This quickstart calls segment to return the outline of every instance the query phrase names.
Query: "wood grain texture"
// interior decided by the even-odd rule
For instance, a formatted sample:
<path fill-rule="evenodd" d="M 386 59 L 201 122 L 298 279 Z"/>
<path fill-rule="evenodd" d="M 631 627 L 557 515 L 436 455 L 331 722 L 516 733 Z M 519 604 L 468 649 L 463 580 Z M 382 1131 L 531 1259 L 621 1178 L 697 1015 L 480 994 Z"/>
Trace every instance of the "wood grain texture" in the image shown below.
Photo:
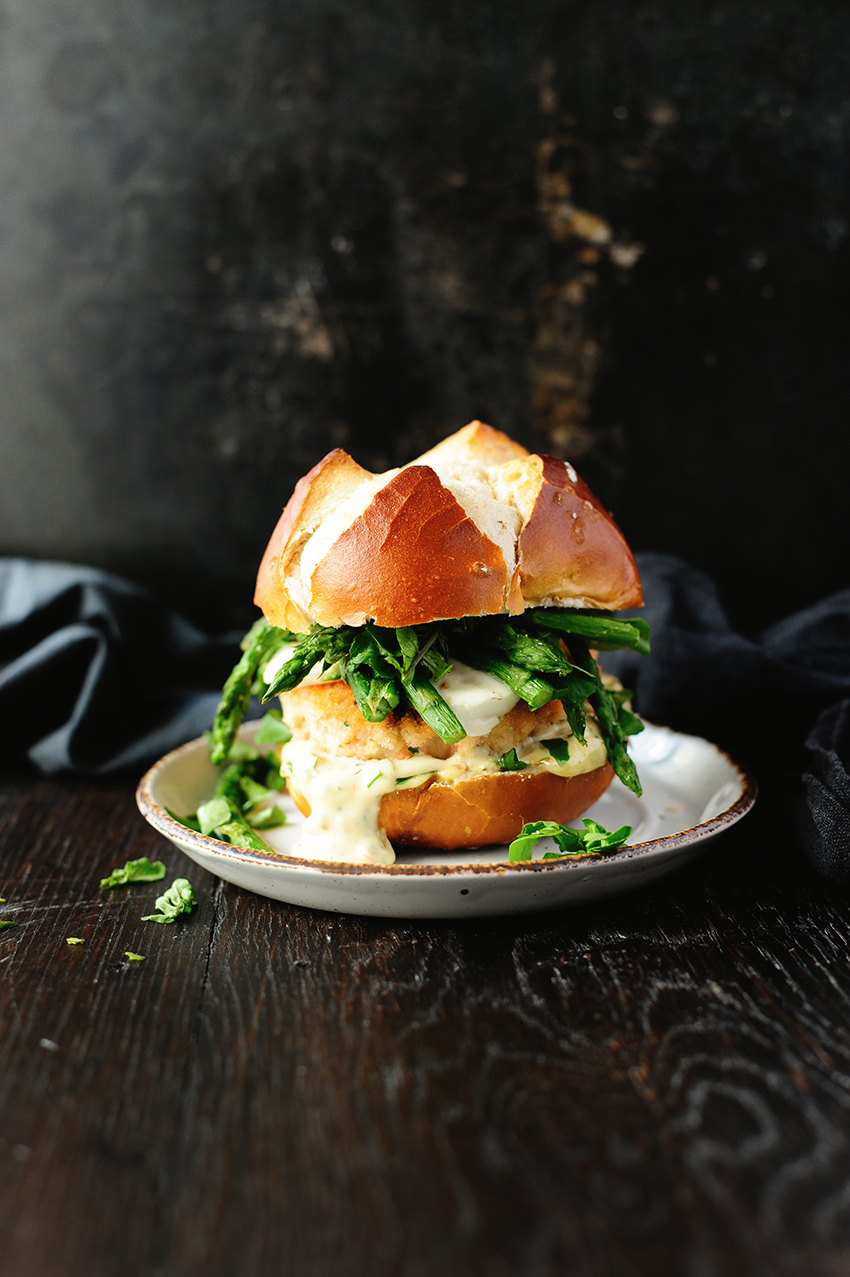
<path fill-rule="evenodd" d="M 187 862 L 136 816 L 129 785 L 9 777 L 0 785 L 1 915 L 20 924 L 0 931 L 0 1272 L 7 1277 L 251 1277 L 282 1273 L 308 1277 L 421 1277 L 452 1272 L 493 1277 L 837 1277 L 850 1272 L 850 897 L 811 876 L 771 811 L 771 800 L 689 869 L 652 888 L 609 904 L 534 917 L 454 923 L 391 922 L 318 913 L 260 899 L 220 883 Z M 101 893 L 98 878 L 126 857 L 158 856 L 194 882 L 200 903 L 189 921 L 169 928 L 140 922 L 160 888 L 155 883 Z M 147 954 L 145 963 L 127 963 L 126 949 Z M 67 947 L 67 935 L 86 936 L 85 946 Z"/>

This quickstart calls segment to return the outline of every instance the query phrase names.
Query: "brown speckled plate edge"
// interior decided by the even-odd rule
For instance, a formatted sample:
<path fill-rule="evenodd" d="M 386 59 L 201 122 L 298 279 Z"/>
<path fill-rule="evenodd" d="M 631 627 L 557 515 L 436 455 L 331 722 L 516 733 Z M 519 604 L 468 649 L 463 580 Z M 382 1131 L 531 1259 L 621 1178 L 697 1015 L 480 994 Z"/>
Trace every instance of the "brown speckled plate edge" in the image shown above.
<path fill-rule="evenodd" d="M 143 776 L 136 791 L 136 800 L 140 812 L 149 823 L 172 842 L 176 838 L 201 852 L 233 861 L 310 869 L 320 874 L 378 875 L 388 877 L 423 877 L 437 875 L 549 873 L 563 873 L 581 868 L 586 872 L 611 861 L 651 856 L 657 853 L 668 853 L 707 839 L 729 828 L 749 812 L 757 798 L 757 784 L 754 778 L 742 770 L 726 752 L 713 745 L 740 780 L 741 791 L 734 803 L 712 818 L 681 831 L 644 842 L 625 846 L 622 850 L 602 859 L 558 860 L 537 860 L 521 862 L 494 862 L 423 865 L 364 865 L 326 860 L 310 860 L 275 852 L 264 853 L 237 847 L 191 830 L 169 815 L 153 798 L 152 789 L 159 774 L 184 753 L 198 748 L 203 738 L 198 738 L 161 757 Z"/>

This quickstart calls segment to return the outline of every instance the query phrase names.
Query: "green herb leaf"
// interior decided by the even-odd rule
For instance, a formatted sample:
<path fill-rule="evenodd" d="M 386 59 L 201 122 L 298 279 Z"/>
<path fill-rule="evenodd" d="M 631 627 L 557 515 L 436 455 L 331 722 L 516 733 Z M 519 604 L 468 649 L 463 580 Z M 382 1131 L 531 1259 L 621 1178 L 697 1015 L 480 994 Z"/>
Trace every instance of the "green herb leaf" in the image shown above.
<path fill-rule="evenodd" d="M 280 710 L 273 709 L 268 711 L 261 721 L 261 725 L 254 735 L 255 742 L 262 744 L 275 744 L 288 742 L 291 738 L 291 731 L 287 725 L 282 719 L 282 714 Z"/>
<path fill-rule="evenodd" d="M 200 832 L 205 836 L 209 836 L 216 828 L 228 822 L 231 818 L 231 807 L 227 800 L 221 796 L 213 799 L 199 807 L 197 814 Z"/>
<path fill-rule="evenodd" d="M 547 740 L 542 742 L 546 747 L 551 755 L 560 765 L 569 762 L 569 742 L 565 739 L 559 739 L 557 740 Z"/>
<path fill-rule="evenodd" d="M 265 852 L 271 852 L 272 848 L 257 834 L 253 830 L 247 821 L 233 820 L 218 827 L 217 832 L 218 837 L 232 845 L 242 847 L 246 849 Z"/>
<path fill-rule="evenodd" d="M 138 954 L 131 951 L 125 951 L 124 956 L 130 961 L 145 961 L 145 955 Z"/>
<path fill-rule="evenodd" d="M 151 882 L 163 879 L 166 874 L 166 868 L 163 862 L 159 861 L 151 862 L 146 856 L 138 859 L 126 862 L 123 867 L 114 869 L 110 875 L 100 881 L 100 888 L 107 889 L 135 882 Z"/>
<path fill-rule="evenodd" d="M 190 883 L 185 878 L 176 878 L 169 889 L 155 900 L 155 906 L 156 912 L 151 915 L 143 916 L 141 920 L 164 924 L 173 923 L 177 917 L 184 913 L 190 913 L 196 902 L 195 893 Z"/>
<path fill-rule="evenodd" d="M 585 817 L 582 822 L 585 830 L 580 830 L 553 822 L 542 821 L 524 825 L 518 837 L 509 846 L 509 861 L 515 862 L 531 860 L 533 848 L 542 837 L 553 837 L 558 845 L 560 851 L 544 853 L 543 859 L 583 858 L 597 856 L 616 850 L 623 845 L 632 832 L 632 827 L 624 826 L 612 832 L 594 820 Z"/>
<path fill-rule="evenodd" d="M 18 925 L 17 922 L 10 920 L 0 920 L 0 928 L 14 927 Z"/>
<path fill-rule="evenodd" d="M 512 841 L 509 847 L 509 862 L 516 862 L 528 861 L 532 859 L 533 848 L 542 837 L 555 836 L 562 831 L 563 827 L 559 823 L 550 821 L 541 821 L 524 824 L 517 838 Z"/>
<path fill-rule="evenodd" d="M 248 822 L 253 829 L 265 830 L 276 827 L 283 826 L 286 822 L 286 814 L 277 804 L 262 808 L 259 812 L 252 812 L 248 818 Z"/>
<path fill-rule="evenodd" d="M 518 771 L 526 768 L 528 764 L 521 761 L 518 757 L 516 749 L 513 748 L 504 754 L 498 759 L 498 764 L 501 771 Z"/>
<path fill-rule="evenodd" d="M 75 937 L 67 937 L 65 942 L 69 945 L 83 945 L 85 942 L 85 938 Z"/>
<path fill-rule="evenodd" d="M 584 831 L 564 827 L 560 835 L 554 835 L 561 851 L 544 853 L 543 859 L 593 855 L 600 855 L 607 851 L 613 851 L 623 845 L 632 832 L 632 827 L 624 826 L 613 832 L 591 819 L 585 818 L 582 822 L 585 827 Z"/>

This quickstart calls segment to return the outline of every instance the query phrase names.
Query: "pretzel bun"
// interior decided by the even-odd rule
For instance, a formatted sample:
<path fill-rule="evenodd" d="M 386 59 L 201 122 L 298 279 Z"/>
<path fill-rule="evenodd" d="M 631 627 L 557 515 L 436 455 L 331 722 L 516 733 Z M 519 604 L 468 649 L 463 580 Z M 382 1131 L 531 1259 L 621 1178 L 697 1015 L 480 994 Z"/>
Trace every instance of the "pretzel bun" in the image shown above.
<path fill-rule="evenodd" d="M 547 771 L 489 773 L 470 780 L 447 785 L 438 781 L 417 788 L 397 791 L 382 797 L 378 821 L 390 840 L 403 844 L 420 844 L 447 850 L 507 843 L 518 836 L 524 823 L 547 819 L 568 825 L 589 808 L 609 786 L 615 773 L 607 763 L 593 771 L 570 777 L 562 777 Z"/>
<path fill-rule="evenodd" d="M 313 624 L 361 626 L 368 618 L 385 627 L 407 626 L 462 617 L 523 612 L 527 607 L 558 606 L 617 610 L 641 605 L 642 595 L 635 561 L 618 527 L 569 464 L 553 457 L 531 453 L 498 431 L 476 420 L 407 466 L 378 475 L 366 471 L 340 448 L 330 453 L 300 480 L 274 531 L 260 567 L 254 600 L 272 624 L 302 633 Z"/>

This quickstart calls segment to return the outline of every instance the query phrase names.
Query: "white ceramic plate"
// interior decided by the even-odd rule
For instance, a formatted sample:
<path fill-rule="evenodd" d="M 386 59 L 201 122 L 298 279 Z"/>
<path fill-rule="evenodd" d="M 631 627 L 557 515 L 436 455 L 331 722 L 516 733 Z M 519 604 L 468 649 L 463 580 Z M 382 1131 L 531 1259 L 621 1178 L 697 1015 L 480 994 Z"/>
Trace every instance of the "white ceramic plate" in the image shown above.
<path fill-rule="evenodd" d="M 706 842 L 742 818 L 755 802 L 756 784 L 715 746 L 703 740 L 650 725 L 630 745 L 645 791 L 638 799 L 616 780 L 587 814 L 613 830 L 627 823 L 634 829 L 628 846 L 608 858 L 573 861 L 541 860 L 544 851 L 557 849 L 549 838 L 540 841 L 530 862 L 508 864 L 506 847 L 486 848 L 464 853 L 401 850 L 392 866 L 359 865 L 302 859 L 287 854 L 298 838 L 302 819 L 288 797 L 281 800 L 287 814 L 287 825 L 262 833 L 277 854 L 256 853 L 192 832 L 168 815 L 166 807 L 184 816 L 212 797 L 217 777 L 204 739 L 198 739 L 163 757 L 143 778 L 136 793 L 139 807 L 146 819 L 185 854 L 218 877 L 261 895 L 317 909 L 377 916 L 423 918 L 497 915 L 550 909 L 592 901 L 646 884 L 684 864 L 702 850 Z M 240 735 L 250 741 L 257 724 L 246 724 Z"/>

